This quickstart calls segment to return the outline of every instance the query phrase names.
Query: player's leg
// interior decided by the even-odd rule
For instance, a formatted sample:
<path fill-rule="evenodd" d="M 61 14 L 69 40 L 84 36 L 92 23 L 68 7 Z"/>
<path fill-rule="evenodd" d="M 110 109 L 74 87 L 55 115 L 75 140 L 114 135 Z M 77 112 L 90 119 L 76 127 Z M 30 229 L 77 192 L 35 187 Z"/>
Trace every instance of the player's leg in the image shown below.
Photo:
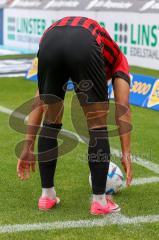
<path fill-rule="evenodd" d="M 86 30 L 80 29 L 80 41 L 78 35 L 75 31 L 72 35 L 72 38 L 76 44 L 72 44 L 71 48 L 74 54 L 69 60 L 70 62 L 69 66 L 71 69 L 71 76 L 73 80 L 76 84 L 76 91 L 77 95 L 86 117 L 90 139 L 89 143 L 88 152 L 89 167 L 90 167 L 92 182 L 93 202 L 91 205 L 91 213 L 95 214 L 112 212 L 118 206 L 114 205 L 110 210 L 110 202 L 106 198 L 105 193 L 107 176 L 109 167 L 110 157 L 110 148 L 109 144 L 106 120 L 108 109 L 108 96 L 106 80 L 106 75 L 105 70 L 106 66 L 101 51 L 101 47 L 97 43 L 93 36 Z M 101 207 L 101 209 L 98 213 L 97 208 Z"/>
<path fill-rule="evenodd" d="M 86 117 L 89 133 L 90 140 L 89 141 L 88 156 L 88 160 L 91 173 L 92 183 L 92 189 L 95 199 L 97 195 L 105 195 L 106 181 L 106 177 L 108 173 L 110 157 L 110 150 L 106 120 L 108 109 L 108 104 L 104 102 L 94 103 L 82 106 Z M 105 197 L 103 197 L 101 203 L 106 204 L 106 200 Z"/>
<path fill-rule="evenodd" d="M 39 136 L 38 143 L 38 155 L 40 175 L 41 179 L 42 191 L 42 195 L 39 201 L 39 208 L 45 210 L 46 210 L 54 206 L 57 202 L 56 193 L 54 187 L 54 178 L 56 167 L 58 155 L 58 145 L 57 138 L 62 126 L 63 106 L 63 102 L 65 94 L 64 84 L 68 81 L 68 76 L 64 65 L 61 58 L 61 53 L 63 50 L 63 42 L 61 42 L 63 38 L 62 33 L 59 29 L 54 29 L 54 31 L 51 31 L 46 34 L 41 44 L 38 56 L 39 60 L 38 71 L 38 81 L 40 96 L 41 98 L 47 106 L 47 109 Z"/>
<path fill-rule="evenodd" d="M 63 101 L 58 102 L 50 104 L 47 105 L 47 110 L 44 119 L 42 128 L 40 132 L 38 141 L 39 163 L 39 167 L 41 179 L 42 191 L 42 198 L 47 197 L 51 199 L 56 199 L 56 192 L 54 186 L 54 177 L 57 163 L 58 155 L 58 145 L 57 138 L 62 126 L 63 107 Z"/>
<path fill-rule="evenodd" d="M 89 131 L 90 141 L 89 139 L 88 156 L 89 168 L 90 168 L 92 184 L 93 200 L 91 206 L 91 214 L 104 214 L 113 212 L 117 212 L 120 210 L 118 205 L 111 201 L 106 197 L 105 193 L 107 176 L 109 168 L 110 158 L 110 147 L 109 143 L 107 126 L 106 122 L 108 110 L 108 104 L 104 102 L 95 103 L 89 104 L 84 105 L 83 108 L 87 121 Z"/>

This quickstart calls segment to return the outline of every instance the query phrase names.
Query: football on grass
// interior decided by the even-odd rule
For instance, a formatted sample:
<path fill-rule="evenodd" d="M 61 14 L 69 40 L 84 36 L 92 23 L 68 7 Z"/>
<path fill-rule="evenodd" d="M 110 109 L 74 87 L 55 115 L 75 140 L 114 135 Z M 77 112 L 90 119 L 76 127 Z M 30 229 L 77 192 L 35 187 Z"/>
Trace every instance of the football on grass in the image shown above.
<path fill-rule="evenodd" d="M 111 162 L 110 162 L 108 175 L 107 178 L 106 193 L 109 194 L 114 194 L 118 193 L 121 189 L 123 185 L 124 179 L 124 177 L 122 171 L 120 169 L 115 163 Z M 90 186 L 92 186 L 91 175 L 89 175 L 89 180 Z"/>

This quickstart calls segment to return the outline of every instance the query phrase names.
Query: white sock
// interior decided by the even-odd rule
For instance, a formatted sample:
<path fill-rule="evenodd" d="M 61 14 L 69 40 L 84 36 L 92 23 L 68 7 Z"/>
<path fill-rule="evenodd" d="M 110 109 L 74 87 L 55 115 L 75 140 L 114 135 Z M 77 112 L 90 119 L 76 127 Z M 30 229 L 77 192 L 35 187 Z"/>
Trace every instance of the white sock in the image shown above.
<path fill-rule="evenodd" d="M 104 206 L 107 204 L 106 197 L 106 195 L 105 194 L 97 195 L 93 194 L 93 201 L 95 201 L 99 203 Z"/>
<path fill-rule="evenodd" d="M 47 197 L 51 199 L 55 199 L 56 197 L 56 192 L 54 187 L 50 187 L 52 188 L 42 188 L 42 197 Z"/>

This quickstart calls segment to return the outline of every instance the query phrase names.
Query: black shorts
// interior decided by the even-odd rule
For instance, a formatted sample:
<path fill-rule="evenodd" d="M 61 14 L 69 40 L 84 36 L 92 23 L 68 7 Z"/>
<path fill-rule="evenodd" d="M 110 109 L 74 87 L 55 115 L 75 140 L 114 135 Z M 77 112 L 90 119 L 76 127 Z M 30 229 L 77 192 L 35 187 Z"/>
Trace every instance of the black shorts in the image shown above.
<path fill-rule="evenodd" d="M 74 82 L 75 90 L 79 98 L 81 105 L 87 103 L 99 102 L 103 102 L 108 100 L 107 86 L 106 81 L 105 64 L 103 55 L 101 49 L 93 35 L 88 30 L 78 26 L 78 27 L 65 26 L 63 27 L 56 27 L 48 31 L 44 36 L 39 48 L 38 57 L 38 81 L 39 91 L 40 95 L 45 94 L 54 95 L 63 100 L 65 95 L 67 83 L 70 78 Z M 44 98 L 46 103 L 47 100 Z"/>

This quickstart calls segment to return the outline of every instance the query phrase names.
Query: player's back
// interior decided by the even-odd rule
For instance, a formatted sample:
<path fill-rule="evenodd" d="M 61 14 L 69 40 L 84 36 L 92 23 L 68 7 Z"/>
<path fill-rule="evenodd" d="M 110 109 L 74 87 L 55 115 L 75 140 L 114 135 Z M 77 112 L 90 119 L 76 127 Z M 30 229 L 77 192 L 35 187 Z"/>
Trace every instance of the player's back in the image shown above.
<path fill-rule="evenodd" d="M 101 39 L 99 35 L 99 33 L 101 30 L 101 28 L 97 21 L 94 20 L 89 18 L 77 16 L 67 16 L 69 17 L 65 17 L 55 22 L 45 31 L 43 36 L 41 40 L 42 40 L 44 36 L 47 32 L 55 27 L 62 27 L 67 26 L 78 27 L 82 27 L 89 30 L 91 33 L 96 39 L 99 45 L 101 44 Z"/>
<path fill-rule="evenodd" d="M 68 26 L 78 28 L 83 28 L 89 31 L 94 37 L 96 41 L 100 47 L 105 63 L 106 77 L 107 80 L 111 78 L 116 71 L 117 70 L 126 72 L 126 76 L 128 72 L 128 66 L 127 61 L 125 57 L 120 50 L 120 49 L 113 39 L 111 37 L 107 31 L 103 27 L 102 28 L 98 22 L 90 18 L 78 16 L 69 16 L 61 19 L 53 23 L 45 32 L 41 40 L 42 41 L 45 36 L 45 34 L 55 28 L 63 27 L 65 28 Z M 121 66 L 120 68 L 117 66 Z M 79 37 L 80 39 L 80 34 Z"/>

